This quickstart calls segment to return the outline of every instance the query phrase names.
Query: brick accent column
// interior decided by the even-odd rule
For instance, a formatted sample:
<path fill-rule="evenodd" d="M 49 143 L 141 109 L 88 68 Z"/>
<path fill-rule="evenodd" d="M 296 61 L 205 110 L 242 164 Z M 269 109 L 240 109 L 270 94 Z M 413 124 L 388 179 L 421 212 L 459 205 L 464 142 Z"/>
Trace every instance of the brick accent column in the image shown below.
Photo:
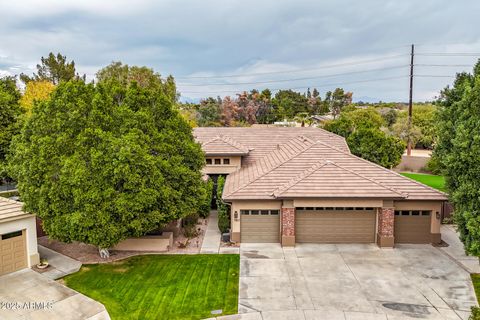
<path fill-rule="evenodd" d="M 295 246 L 295 208 L 281 208 L 281 242 L 282 246 Z"/>
<path fill-rule="evenodd" d="M 394 208 L 385 207 L 377 209 L 378 215 L 378 224 L 377 243 L 379 247 L 394 247 L 394 219 L 395 217 L 394 212 Z"/>

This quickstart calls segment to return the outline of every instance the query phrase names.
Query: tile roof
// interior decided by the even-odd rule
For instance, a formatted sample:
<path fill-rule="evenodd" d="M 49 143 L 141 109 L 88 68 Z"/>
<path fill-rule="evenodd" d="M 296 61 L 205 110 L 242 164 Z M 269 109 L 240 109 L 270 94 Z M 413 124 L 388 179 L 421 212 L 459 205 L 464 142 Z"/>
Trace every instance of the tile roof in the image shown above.
<path fill-rule="evenodd" d="M 251 149 L 248 155 L 244 157 L 241 168 L 227 177 L 223 196 L 225 200 L 244 199 L 320 198 L 370 198 L 424 200 L 446 200 L 445 194 L 394 172 L 351 154 L 343 138 L 316 128 L 195 128 L 196 139 L 201 141 L 211 135 L 221 133 L 232 137 Z"/>
<path fill-rule="evenodd" d="M 202 143 L 202 150 L 208 155 L 246 155 L 249 153 L 249 149 L 241 144 L 230 137 L 226 136 L 217 136 L 213 138 Z"/>
<path fill-rule="evenodd" d="M 30 216 L 32 215 L 28 213 L 23 210 L 23 203 L 5 198 L 4 197 L 0 197 L 0 221 L 5 220 L 13 220 L 21 218 L 25 216 Z"/>

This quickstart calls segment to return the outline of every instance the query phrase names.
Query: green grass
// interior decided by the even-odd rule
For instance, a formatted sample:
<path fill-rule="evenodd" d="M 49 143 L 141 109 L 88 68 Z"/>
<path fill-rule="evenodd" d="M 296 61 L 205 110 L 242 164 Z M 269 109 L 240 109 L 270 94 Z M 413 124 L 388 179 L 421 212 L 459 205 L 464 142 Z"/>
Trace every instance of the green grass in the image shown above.
<path fill-rule="evenodd" d="M 471 277 L 473 285 L 478 302 L 480 303 L 480 274 L 471 274 Z"/>
<path fill-rule="evenodd" d="M 237 314 L 238 302 L 239 274 L 239 255 L 148 255 L 138 256 L 117 262 L 105 264 L 84 265 L 80 271 L 64 278 L 66 285 L 104 304 L 113 320 L 118 319 L 199 319 L 212 317 L 211 310 L 223 309 L 223 314 Z"/>
<path fill-rule="evenodd" d="M 427 174 L 405 173 L 400 173 L 403 175 L 407 177 L 417 181 L 424 184 L 441 191 L 446 192 L 445 185 L 445 180 L 443 176 L 432 175 L 428 174 Z"/>

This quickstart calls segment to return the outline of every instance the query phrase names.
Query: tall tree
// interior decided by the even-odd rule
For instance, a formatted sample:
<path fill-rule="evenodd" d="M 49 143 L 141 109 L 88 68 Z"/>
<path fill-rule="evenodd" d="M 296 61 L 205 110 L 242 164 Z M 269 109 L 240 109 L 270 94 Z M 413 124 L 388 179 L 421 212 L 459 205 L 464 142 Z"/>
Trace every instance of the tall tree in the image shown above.
<path fill-rule="evenodd" d="M 352 92 L 346 92 L 341 88 L 336 88 L 333 92 L 329 91 L 326 94 L 324 102 L 327 105 L 335 119 L 341 112 L 344 107 L 352 103 Z"/>
<path fill-rule="evenodd" d="M 213 126 L 221 126 L 221 107 L 222 101 L 220 97 L 214 98 L 210 97 L 200 101 L 200 102 L 197 106 L 197 115 L 198 117 L 197 122 L 200 127 Z"/>
<path fill-rule="evenodd" d="M 59 84 L 61 82 L 66 81 L 70 81 L 76 77 L 75 63 L 73 60 L 68 63 L 66 56 L 64 56 L 59 53 L 55 56 L 51 51 L 47 57 L 41 57 L 41 64 L 37 64 L 37 73 L 33 73 L 33 77 L 31 77 L 22 73 L 19 78 L 25 83 L 27 83 L 33 80 L 38 81 L 48 81 L 55 85 Z"/>
<path fill-rule="evenodd" d="M 204 196 L 205 189 L 200 172 L 204 162 L 203 155 L 199 146 L 194 140 L 190 126 L 179 114 L 169 97 L 160 92 L 142 88 L 135 82 L 120 88 L 114 83 L 86 84 L 81 81 L 70 81 L 59 85 L 49 100 L 41 102 L 39 107 L 35 108 L 23 127 L 21 134 L 14 138 L 14 150 L 9 162 L 27 211 L 35 212 L 43 221 L 43 225 L 50 237 L 66 242 L 79 241 L 95 245 L 103 250 L 130 236 L 140 236 L 169 222 L 196 212 Z M 121 92 L 123 100 L 116 100 L 116 92 Z"/>
<path fill-rule="evenodd" d="M 452 87 L 448 87 L 443 90 L 439 101 L 440 109 L 437 122 L 438 126 L 438 142 L 434 150 L 433 158 L 439 163 L 446 180 L 446 185 L 450 199 L 453 203 L 455 208 L 455 218 L 466 252 L 480 257 L 480 130 L 480 60 L 473 69 L 473 74 L 465 73 L 457 74 L 456 79 Z"/>
<path fill-rule="evenodd" d="M 4 77 L 0 79 L 0 178 L 5 178 L 8 176 L 6 170 L 6 162 L 5 162 L 13 136 L 19 133 L 19 118 L 22 113 L 22 110 L 19 104 L 20 94 L 16 86 L 16 77 Z"/>
<path fill-rule="evenodd" d="M 176 90 L 176 85 L 173 77 L 169 76 L 166 78 L 162 78 L 160 74 L 155 72 L 154 70 L 145 66 L 130 66 L 121 62 L 117 61 L 103 68 L 96 73 L 96 78 L 99 83 L 103 83 L 110 82 L 115 83 L 121 87 L 127 87 L 134 82 L 141 88 L 159 92 L 163 94 L 172 101 L 177 101 L 179 96 Z"/>

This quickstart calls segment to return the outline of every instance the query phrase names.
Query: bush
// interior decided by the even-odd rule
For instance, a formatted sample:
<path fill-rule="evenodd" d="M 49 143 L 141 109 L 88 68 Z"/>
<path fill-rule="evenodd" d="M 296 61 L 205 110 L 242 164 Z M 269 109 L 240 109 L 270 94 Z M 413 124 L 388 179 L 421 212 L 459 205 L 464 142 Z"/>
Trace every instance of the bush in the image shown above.
<path fill-rule="evenodd" d="M 199 231 L 197 229 L 196 225 L 188 224 L 190 225 L 185 225 L 183 229 L 183 234 L 186 238 L 191 239 L 196 237 L 199 235 Z"/>
<path fill-rule="evenodd" d="M 425 169 L 432 173 L 433 174 L 438 175 L 442 175 L 440 164 L 437 158 L 433 155 L 428 161 L 425 167 Z"/>
<path fill-rule="evenodd" d="M 199 216 L 199 214 L 195 213 L 196 214 L 192 214 L 184 218 L 183 217 L 182 224 L 184 227 L 189 226 L 194 226 L 197 224 Z"/>
<path fill-rule="evenodd" d="M 478 307 L 471 307 L 471 314 L 469 318 L 469 320 L 480 320 L 480 308 Z"/>
<path fill-rule="evenodd" d="M 205 197 L 202 202 L 199 209 L 199 213 L 202 218 L 207 218 L 210 212 L 212 199 L 212 194 L 214 185 L 213 180 L 209 179 L 205 184 Z"/>
<path fill-rule="evenodd" d="M 229 208 L 226 203 L 223 202 L 222 197 L 223 190 L 225 182 L 225 178 L 222 176 L 220 176 L 217 181 L 217 200 L 218 220 L 218 224 L 219 230 L 223 233 L 229 232 L 228 231 L 230 227 L 230 212 Z"/>

